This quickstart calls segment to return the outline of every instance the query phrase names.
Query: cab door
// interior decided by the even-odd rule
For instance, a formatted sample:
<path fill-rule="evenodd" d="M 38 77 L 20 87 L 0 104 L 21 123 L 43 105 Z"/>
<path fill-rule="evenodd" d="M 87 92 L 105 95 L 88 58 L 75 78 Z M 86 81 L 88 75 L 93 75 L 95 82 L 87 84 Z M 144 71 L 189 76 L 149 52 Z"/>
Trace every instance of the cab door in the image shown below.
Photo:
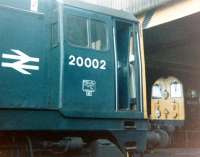
<path fill-rule="evenodd" d="M 82 117 L 101 116 L 105 113 L 111 113 L 115 111 L 115 89 L 114 56 L 112 38 L 112 24 L 111 17 L 98 14 L 80 9 L 64 6 L 64 57 L 63 80 L 63 103 L 62 110 L 64 113 L 73 117 Z"/>

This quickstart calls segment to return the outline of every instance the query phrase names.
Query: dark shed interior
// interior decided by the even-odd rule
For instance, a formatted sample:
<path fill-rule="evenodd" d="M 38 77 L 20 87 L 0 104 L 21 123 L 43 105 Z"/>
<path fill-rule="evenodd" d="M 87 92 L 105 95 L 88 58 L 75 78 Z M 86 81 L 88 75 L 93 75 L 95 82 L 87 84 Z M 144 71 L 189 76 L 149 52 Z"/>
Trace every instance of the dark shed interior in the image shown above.
<path fill-rule="evenodd" d="M 151 85 L 160 77 L 174 76 L 178 78 L 182 82 L 184 87 L 186 118 L 185 124 L 184 128 L 178 130 L 175 136 L 175 140 L 174 144 L 178 146 L 200 146 L 200 13 L 196 13 L 185 17 L 144 30 L 144 41 L 146 65 L 147 77 L 148 102 L 149 110 L 150 108 Z"/>

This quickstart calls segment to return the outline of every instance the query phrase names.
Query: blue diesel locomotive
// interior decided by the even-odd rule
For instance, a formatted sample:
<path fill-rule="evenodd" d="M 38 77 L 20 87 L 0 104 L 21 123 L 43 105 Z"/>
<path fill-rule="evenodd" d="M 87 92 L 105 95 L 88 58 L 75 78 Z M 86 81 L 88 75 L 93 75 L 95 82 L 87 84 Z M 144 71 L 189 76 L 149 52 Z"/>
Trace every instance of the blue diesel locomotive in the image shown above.
<path fill-rule="evenodd" d="M 124 12 L 70 0 L 63 1 L 59 0 L 0 0 L 0 86 L 0 136 L 1 140 L 0 145 L 13 147 L 16 154 L 23 156 L 25 153 L 22 148 L 29 148 L 27 152 L 33 156 L 33 148 L 35 145 L 39 147 L 51 148 L 55 147 L 66 151 L 76 147 L 86 147 L 98 139 L 108 139 L 117 145 L 125 154 L 133 151 L 144 152 L 146 144 L 148 127 L 146 105 L 146 92 L 144 62 L 144 55 L 142 50 L 140 36 L 139 23 L 133 15 Z M 9 152 L 4 152 L 8 157 Z"/>

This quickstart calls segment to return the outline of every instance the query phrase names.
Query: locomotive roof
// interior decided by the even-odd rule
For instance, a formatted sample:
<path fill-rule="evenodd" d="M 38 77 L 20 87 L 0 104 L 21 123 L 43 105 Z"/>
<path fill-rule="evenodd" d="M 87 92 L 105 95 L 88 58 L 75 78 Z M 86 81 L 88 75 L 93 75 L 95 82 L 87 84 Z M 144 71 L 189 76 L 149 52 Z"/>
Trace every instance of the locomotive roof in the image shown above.
<path fill-rule="evenodd" d="M 113 9 L 101 6 L 99 6 L 92 4 L 87 3 L 79 1 L 80 0 L 64 0 L 64 4 L 78 8 L 82 8 L 87 10 L 92 11 L 99 13 L 100 13 L 111 16 L 117 17 L 123 19 L 125 19 L 131 21 L 138 21 L 134 16 L 133 14 L 120 10 Z"/>

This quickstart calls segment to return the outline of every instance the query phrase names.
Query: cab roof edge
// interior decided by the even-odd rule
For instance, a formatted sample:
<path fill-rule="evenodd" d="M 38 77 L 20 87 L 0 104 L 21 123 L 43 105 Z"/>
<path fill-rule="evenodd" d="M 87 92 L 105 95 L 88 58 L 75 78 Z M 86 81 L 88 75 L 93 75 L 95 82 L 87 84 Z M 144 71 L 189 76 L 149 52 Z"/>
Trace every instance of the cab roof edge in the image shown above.
<path fill-rule="evenodd" d="M 98 6 L 93 4 L 85 3 L 87 2 L 82 2 L 79 0 L 56 0 L 58 1 L 62 1 L 64 4 L 78 8 L 82 8 L 87 10 L 96 12 L 104 14 L 111 16 L 116 17 L 127 20 L 132 21 L 138 21 L 138 20 L 133 14 L 120 10 L 109 8 L 102 6 Z"/>
<path fill-rule="evenodd" d="M 55 0 L 59 3 L 62 3 L 63 5 L 64 1 L 65 0 Z"/>

